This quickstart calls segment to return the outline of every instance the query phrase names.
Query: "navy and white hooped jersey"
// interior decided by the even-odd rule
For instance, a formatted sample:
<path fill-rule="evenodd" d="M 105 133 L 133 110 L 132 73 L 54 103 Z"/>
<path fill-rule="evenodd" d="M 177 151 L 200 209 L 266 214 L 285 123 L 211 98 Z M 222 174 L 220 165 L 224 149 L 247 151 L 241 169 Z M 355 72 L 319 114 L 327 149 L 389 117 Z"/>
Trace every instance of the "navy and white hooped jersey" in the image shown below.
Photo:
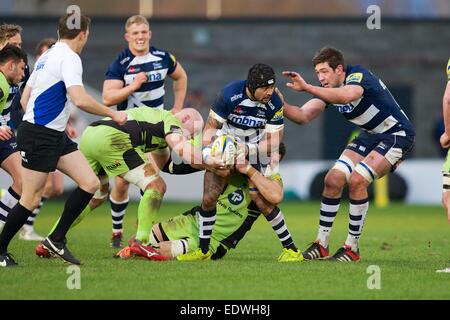
<path fill-rule="evenodd" d="M 149 53 L 143 56 L 134 56 L 131 51 L 127 48 L 123 51 L 118 56 L 109 67 L 105 79 L 108 80 L 119 80 L 123 81 L 125 86 L 130 85 L 134 80 L 137 74 L 141 72 L 145 72 L 147 76 L 147 81 L 141 85 L 139 89 L 131 94 L 128 99 L 117 106 L 119 110 L 123 110 L 134 107 L 139 107 L 144 105 L 150 107 L 158 107 L 163 108 L 164 104 L 164 82 L 166 77 L 175 71 L 177 64 L 176 58 L 168 52 L 154 47 L 150 47 Z"/>
<path fill-rule="evenodd" d="M 12 127 L 11 120 L 11 113 L 14 108 L 21 108 L 20 101 L 21 96 L 20 93 L 20 89 L 24 87 L 26 83 L 30 76 L 29 66 L 26 64 L 24 73 L 25 73 L 24 77 L 21 82 L 17 85 L 10 85 L 10 90 L 8 98 L 5 106 L 0 116 L 0 126 L 7 126 Z"/>
<path fill-rule="evenodd" d="M 380 133 L 404 136 L 415 136 L 415 131 L 412 124 L 404 112 L 400 107 L 384 83 L 370 71 L 358 65 L 354 66 L 348 65 L 346 69 L 346 77 L 344 85 L 358 85 L 365 89 L 361 98 L 346 105 L 334 104 L 329 104 L 326 106 L 333 106 L 348 120 L 356 125 L 364 131 L 374 134 Z"/>
<path fill-rule="evenodd" d="M 64 42 L 59 41 L 41 55 L 36 63 L 29 79 L 26 85 L 32 88 L 23 120 L 33 124 L 44 126 L 50 129 L 56 130 L 61 132 L 65 130 L 70 115 L 72 103 L 66 89 L 72 86 L 83 86 L 82 79 L 82 63 L 78 54 L 74 51 Z"/>
<path fill-rule="evenodd" d="M 275 132 L 283 128 L 284 124 L 283 119 L 283 106 L 280 97 L 274 92 L 269 102 L 266 104 L 251 100 L 246 93 L 246 80 L 241 80 L 229 84 L 225 86 L 212 105 L 209 116 L 223 124 L 221 131 L 225 134 L 230 134 L 239 139 L 246 142 L 255 143 L 259 142 L 263 137 L 265 133 Z"/>

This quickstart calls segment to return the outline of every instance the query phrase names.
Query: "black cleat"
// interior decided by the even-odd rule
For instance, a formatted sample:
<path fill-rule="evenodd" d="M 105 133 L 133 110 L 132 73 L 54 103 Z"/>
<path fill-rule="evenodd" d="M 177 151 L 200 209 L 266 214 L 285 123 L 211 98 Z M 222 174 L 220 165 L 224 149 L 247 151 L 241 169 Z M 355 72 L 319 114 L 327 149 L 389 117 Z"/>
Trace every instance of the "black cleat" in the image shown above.
<path fill-rule="evenodd" d="M 338 249 L 336 253 L 332 256 L 330 260 L 338 261 L 343 262 L 358 262 L 360 259 L 359 248 L 357 252 L 351 250 L 351 246 L 345 245 L 344 246 Z"/>
<path fill-rule="evenodd" d="M 18 265 L 13 258 L 10 253 L 0 254 L 0 267 L 13 267 Z"/>
<path fill-rule="evenodd" d="M 113 232 L 111 240 L 111 247 L 114 248 L 119 249 L 117 248 L 122 248 L 123 244 L 122 239 L 122 232 Z"/>
<path fill-rule="evenodd" d="M 317 259 L 320 260 L 327 259 L 330 257 L 328 248 L 323 247 L 319 242 L 320 241 L 316 241 L 312 243 L 311 244 L 302 254 L 303 255 L 305 260 L 313 260 Z"/>
<path fill-rule="evenodd" d="M 43 240 L 42 244 L 44 248 L 48 250 L 52 256 L 57 257 L 58 257 L 69 263 L 77 265 L 80 265 L 80 261 L 73 256 L 69 250 L 66 245 L 66 241 L 62 242 L 56 242 L 52 241 L 48 236 L 47 238 Z"/>

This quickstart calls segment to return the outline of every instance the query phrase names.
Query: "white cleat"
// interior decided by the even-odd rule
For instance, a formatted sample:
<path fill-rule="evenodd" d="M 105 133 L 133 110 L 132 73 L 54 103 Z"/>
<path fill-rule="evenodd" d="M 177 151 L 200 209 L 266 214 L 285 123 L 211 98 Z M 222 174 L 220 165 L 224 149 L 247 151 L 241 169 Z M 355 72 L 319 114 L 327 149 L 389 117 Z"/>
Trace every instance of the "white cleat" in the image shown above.
<path fill-rule="evenodd" d="M 5 223 L 6 222 L 0 221 L 0 233 L 1 233 L 4 227 Z"/>
<path fill-rule="evenodd" d="M 21 240 L 30 241 L 43 241 L 44 239 L 45 238 L 41 236 L 35 232 L 34 228 L 26 225 L 24 225 L 20 231 L 19 236 L 19 237 Z"/>
<path fill-rule="evenodd" d="M 447 268 L 439 270 L 436 270 L 437 273 L 450 273 L 450 267 Z"/>

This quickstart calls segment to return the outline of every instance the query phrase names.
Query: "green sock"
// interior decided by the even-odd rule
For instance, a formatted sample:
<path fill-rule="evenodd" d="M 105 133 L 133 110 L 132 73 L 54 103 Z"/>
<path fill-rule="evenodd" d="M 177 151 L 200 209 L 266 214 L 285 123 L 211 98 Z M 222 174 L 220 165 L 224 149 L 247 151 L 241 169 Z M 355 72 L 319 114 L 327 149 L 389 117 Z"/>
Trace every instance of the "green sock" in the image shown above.
<path fill-rule="evenodd" d="M 90 206 L 89 205 L 85 207 L 85 208 L 77 218 L 72 224 L 70 227 L 70 229 L 71 229 L 80 223 L 92 210 Z M 58 224 L 60 219 L 58 219 L 56 223 L 54 225 L 49 233 L 50 234 L 52 234 Z"/>
<path fill-rule="evenodd" d="M 153 189 L 147 189 L 144 193 L 139 203 L 138 210 L 138 226 L 136 235 L 136 239 L 140 241 L 144 244 L 147 244 L 149 240 L 149 236 L 159 210 L 162 199 L 162 195 L 157 191 Z"/>

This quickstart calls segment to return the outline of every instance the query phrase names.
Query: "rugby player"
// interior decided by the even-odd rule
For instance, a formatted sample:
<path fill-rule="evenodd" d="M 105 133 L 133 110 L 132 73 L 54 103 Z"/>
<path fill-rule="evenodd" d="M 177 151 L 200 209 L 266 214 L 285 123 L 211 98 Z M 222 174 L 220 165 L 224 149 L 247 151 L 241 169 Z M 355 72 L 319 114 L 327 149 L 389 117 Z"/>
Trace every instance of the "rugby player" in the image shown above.
<path fill-rule="evenodd" d="M 344 186 L 348 183 L 350 204 L 348 236 L 343 246 L 336 251 L 332 258 L 339 261 L 360 261 L 359 242 L 369 205 L 367 189 L 370 183 L 394 170 L 413 147 L 415 136 L 414 127 L 383 82 L 369 70 L 359 65 L 345 65 L 343 54 L 335 48 L 324 47 L 312 58 L 315 71 L 321 86 L 315 86 L 307 83 L 298 72 L 286 71 L 282 73 L 291 81 L 286 86 L 296 91 L 309 93 L 315 96 L 300 108 L 289 104 L 285 101 L 284 112 L 287 118 L 299 124 L 305 124 L 317 117 L 328 107 L 335 108 L 348 120 L 360 128 L 362 132 L 348 144 L 335 164 L 328 172 L 325 178 L 320 211 L 319 229 L 317 239 L 302 253 L 306 260 L 329 258 L 329 237 L 335 217 L 338 211 Z"/>
<path fill-rule="evenodd" d="M 39 204 L 48 173 L 58 169 L 73 179 L 78 186 L 71 194 L 66 202 L 61 218 L 56 228 L 43 242 L 43 246 L 54 255 L 72 264 L 80 264 L 79 260 L 72 255 L 66 244 L 66 234 L 70 226 L 89 202 L 99 185 L 99 181 L 86 160 L 78 150 L 76 144 L 67 137 L 65 131 L 70 111 L 70 102 L 89 113 L 110 117 L 119 124 L 125 123 L 127 118 L 125 113 L 113 110 L 99 103 L 85 92 L 82 80 L 82 64 L 79 56 L 88 40 L 90 19 L 84 15 L 80 15 L 80 28 L 74 28 L 67 20 L 72 19 L 71 14 L 67 14 L 59 19 L 58 31 L 60 40 L 41 57 L 25 87 L 21 101 L 22 105 L 26 105 L 26 111 L 23 120 L 18 129 L 17 140 L 22 159 L 22 181 L 28 181 L 23 185 L 21 199 L 10 211 L 0 237 L 0 267 L 10 267 L 18 265 L 7 251 L 8 246 L 11 240 Z"/>
<path fill-rule="evenodd" d="M 174 80 L 173 85 L 174 102 L 172 112 L 176 113 L 182 109 L 187 89 L 187 75 L 182 66 L 170 52 L 151 46 L 150 42 L 152 35 L 148 21 L 144 16 L 136 15 L 127 19 L 125 26 L 125 39 L 129 45 L 123 50 L 108 68 L 103 87 L 103 101 L 107 106 L 117 105 L 119 110 L 124 110 L 129 108 L 145 106 L 152 108 L 164 108 L 164 97 L 165 93 L 164 84 L 167 76 Z M 112 225 L 112 233 L 111 246 L 116 248 L 121 247 L 123 230 L 123 220 L 129 200 L 128 195 L 129 183 L 117 176 L 109 197 L 111 205 Z M 168 153 L 166 149 L 159 151 Z"/>
<path fill-rule="evenodd" d="M 255 64 L 249 69 L 247 79 L 233 82 L 225 86 L 214 102 L 203 134 L 204 156 L 208 157 L 211 151 L 208 146 L 217 135 L 227 134 L 233 136 L 238 142 L 239 155 L 248 158 L 252 166 L 248 167 L 248 174 L 255 174 L 267 160 L 267 155 L 276 151 L 281 141 L 284 127 L 283 120 L 283 106 L 280 97 L 275 92 L 275 74 L 273 68 L 265 64 Z M 218 199 L 227 182 L 227 178 L 218 175 L 211 171 L 206 171 L 204 178 L 204 187 L 202 203 L 198 208 L 199 236 L 199 249 L 191 251 L 184 256 L 182 260 L 207 260 L 212 253 L 209 249 L 210 236 L 213 231 L 217 212 L 216 207 Z M 277 206 L 266 205 L 255 187 L 250 183 L 250 195 L 256 207 L 261 211 L 276 233 L 283 247 L 287 249 L 285 259 L 302 259 L 301 254 L 297 249 L 287 228 L 283 214 Z"/>

